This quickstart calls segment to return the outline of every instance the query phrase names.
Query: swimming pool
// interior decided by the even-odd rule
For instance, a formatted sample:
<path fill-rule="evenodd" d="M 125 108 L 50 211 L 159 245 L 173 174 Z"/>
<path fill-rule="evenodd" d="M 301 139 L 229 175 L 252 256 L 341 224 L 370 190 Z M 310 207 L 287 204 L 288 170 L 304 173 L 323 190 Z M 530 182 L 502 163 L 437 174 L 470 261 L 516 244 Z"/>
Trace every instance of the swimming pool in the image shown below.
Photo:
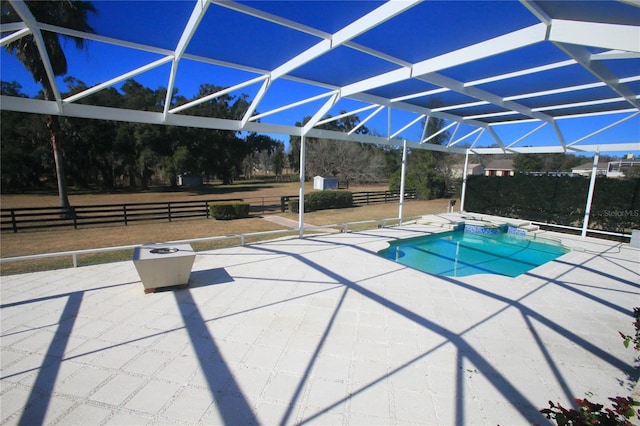
<path fill-rule="evenodd" d="M 432 274 L 454 277 L 458 277 L 479 274 L 495 274 L 515 277 L 552 260 L 568 252 L 561 244 L 549 240 L 537 239 L 524 235 L 503 232 L 486 234 L 465 232 L 459 230 L 391 242 L 390 247 L 379 252 L 379 255 L 407 266 Z"/>

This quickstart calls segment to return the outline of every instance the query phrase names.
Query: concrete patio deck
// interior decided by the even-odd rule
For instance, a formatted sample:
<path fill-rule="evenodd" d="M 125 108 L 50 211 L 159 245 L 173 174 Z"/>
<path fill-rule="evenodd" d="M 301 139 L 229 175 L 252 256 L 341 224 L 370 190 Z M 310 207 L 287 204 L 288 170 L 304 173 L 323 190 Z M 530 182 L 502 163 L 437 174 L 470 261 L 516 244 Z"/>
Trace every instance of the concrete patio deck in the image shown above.
<path fill-rule="evenodd" d="M 132 261 L 2 277 L 0 297 L 1 329 L 0 425 L 131 424 L 347 424 L 510 425 L 548 422 L 538 411 L 551 399 L 569 407 L 574 396 L 606 403 L 609 396 L 631 394 L 635 352 L 624 347 L 618 332 L 633 333 L 632 309 L 640 304 L 640 251 L 615 242 L 548 233 L 576 250 L 515 279 L 485 274 L 455 279 L 431 276 L 378 257 L 374 252 L 385 247 L 386 241 L 436 231 L 435 227 L 413 225 L 278 241 L 198 253 L 188 289 L 145 294 Z"/>

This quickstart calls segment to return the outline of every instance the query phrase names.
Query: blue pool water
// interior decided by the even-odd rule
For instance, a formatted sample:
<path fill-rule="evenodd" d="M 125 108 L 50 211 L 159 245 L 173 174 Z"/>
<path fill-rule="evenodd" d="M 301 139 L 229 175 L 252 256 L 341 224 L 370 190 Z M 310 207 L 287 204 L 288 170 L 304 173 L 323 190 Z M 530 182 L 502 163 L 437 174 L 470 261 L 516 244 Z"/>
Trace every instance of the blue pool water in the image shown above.
<path fill-rule="evenodd" d="M 562 255 L 569 251 L 557 243 L 535 239 L 522 235 L 508 233 L 482 234 L 459 231 L 452 231 L 427 236 L 391 242 L 389 248 L 378 253 L 383 257 L 428 273 L 453 277 L 458 277 L 479 274 L 495 274 L 515 277 Z"/>

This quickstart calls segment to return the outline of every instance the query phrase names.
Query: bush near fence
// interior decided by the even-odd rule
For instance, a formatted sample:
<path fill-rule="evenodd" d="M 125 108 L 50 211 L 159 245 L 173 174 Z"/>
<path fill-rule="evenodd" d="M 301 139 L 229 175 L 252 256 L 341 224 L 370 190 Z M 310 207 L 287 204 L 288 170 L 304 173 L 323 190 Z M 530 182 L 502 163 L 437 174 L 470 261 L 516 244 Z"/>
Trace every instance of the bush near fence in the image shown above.
<path fill-rule="evenodd" d="M 349 191 L 320 191 L 318 192 L 312 192 L 305 195 L 305 212 L 309 212 L 313 211 L 331 209 L 353 207 L 353 194 Z M 299 199 L 290 201 L 289 208 L 292 213 L 299 213 Z"/>
<path fill-rule="evenodd" d="M 347 191 L 330 191 L 324 192 L 313 192 L 308 194 L 305 198 L 305 202 L 308 202 L 311 211 L 341 208 L 347 208 L 353 206 L 353 196 L 351 192 Z"/>
<path fill-rule="evenodd" d="M 535 176 L 520 174 L 512 177 L 478 176 L 468 176 L 466 188 L 465 210 L 488 214 L 567 226 L 579 226 L 583 223 L 590 179 L 585 177 L 553 176 Z M 597 177 L 589 218 L 589 229 L 623 233 L 633 229 L 640 229 L 640 179 L 626 179 Z"/>
<path fill-rule="evenodd" d="M 373 191 L 369 192 L 354 192 L 350 193 L 352 198 L 352 204 L 347 207 L 373 204 L 393 202 L 398 202 L 400 195 L 399 191 Z M 281 200 L 281 208 L 282 212 L 288 211 L 295 213 L 299 212 L 299 196 L 283 196 Z M 305 211 L 309 211 L 308 196 L 315 197 L 313 194 L 348 192 L 350 191 L 315 191 L 305 195 Z M 405 192 L 405 200 L 417 199 L 417 194 L 415 190 L 409 190 Z M 342 208 L 346 206 L 342 204 L 342 207 L 330 207 L 333 208 Z"/>
<path fill-rule="evenodd" d="M 209 207 L 211 216 L 218 220 L 229 220 L 234 219 L 245 218 L 249 216 L 250 209 L 250 205 L 248 203 L 234 202 L 217 202 L 215 203 L 211 203 Z"/>

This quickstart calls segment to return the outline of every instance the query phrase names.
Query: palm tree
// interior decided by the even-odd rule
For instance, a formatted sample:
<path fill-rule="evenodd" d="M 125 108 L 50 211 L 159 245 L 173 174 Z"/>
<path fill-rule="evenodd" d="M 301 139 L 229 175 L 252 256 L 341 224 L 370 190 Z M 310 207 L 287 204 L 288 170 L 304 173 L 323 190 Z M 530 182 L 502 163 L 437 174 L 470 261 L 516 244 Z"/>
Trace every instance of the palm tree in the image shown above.
<path fill-rule="evenodd" d="M 88 13 L 97 11 L 92 3 L 87 1 L 41 1 L 24 1 L 32 16 L 37 22 L 49 24 L 84 32 L 94 33 L 93 28 L 87 22 Z M 8 53 L 17 57 L 32 75 L 35 81 L 42 85 L 45 100 L 55 100 L 55 95 L 52 85 L 47 76 L 45 65 L 42 59 L 33 33 L 40 30 L 31 27 L 32 33 L 10 43 L 5 46 Z M 49 131 L 50 141 L 53 153 L 57 178 L 60 206 L 66 209 L 70 206 L 67 193 L 62 146 L 62 134 L 58 115 L 47 116 L 46 124 Z M 67 73 L 67 61 L 57 33 L 48 31 L 40 31 L 54 75 L 59 76 Z M 18 14 L 9 2 L 3 2 L 1 19 L 3 23 L 25 20 L 24 12 Z M 78 37 L 64 36 L 72 40 L 78 49 L 84 49 L 86 40 Z"/>

